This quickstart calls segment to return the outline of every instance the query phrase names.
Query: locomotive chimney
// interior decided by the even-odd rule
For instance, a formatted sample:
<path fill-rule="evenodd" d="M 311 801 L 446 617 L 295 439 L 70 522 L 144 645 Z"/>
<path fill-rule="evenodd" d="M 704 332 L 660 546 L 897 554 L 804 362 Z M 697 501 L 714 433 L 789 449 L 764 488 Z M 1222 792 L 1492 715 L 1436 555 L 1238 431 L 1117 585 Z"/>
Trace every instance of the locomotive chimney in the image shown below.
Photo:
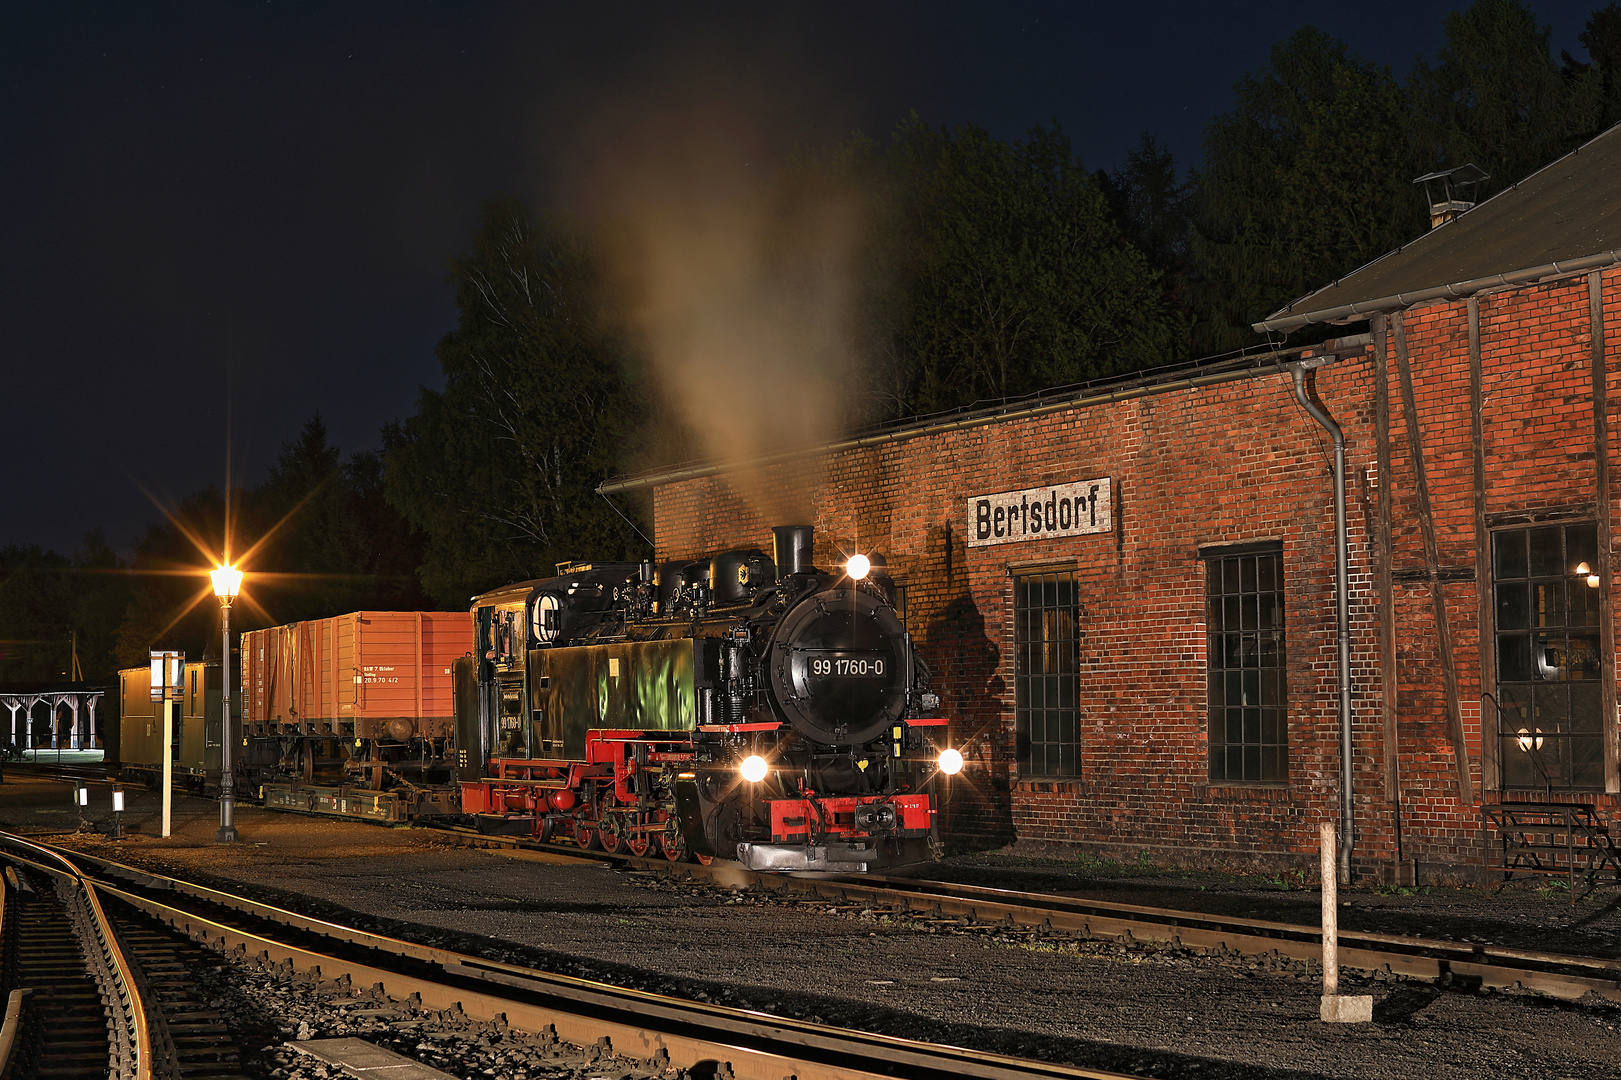
<path fill-rule="evenodd" d="M 774 527 L 774 560 L 779 578 L 792 574 L 813 570 L 813 547 L 814 527 L 807 525 Z"/>

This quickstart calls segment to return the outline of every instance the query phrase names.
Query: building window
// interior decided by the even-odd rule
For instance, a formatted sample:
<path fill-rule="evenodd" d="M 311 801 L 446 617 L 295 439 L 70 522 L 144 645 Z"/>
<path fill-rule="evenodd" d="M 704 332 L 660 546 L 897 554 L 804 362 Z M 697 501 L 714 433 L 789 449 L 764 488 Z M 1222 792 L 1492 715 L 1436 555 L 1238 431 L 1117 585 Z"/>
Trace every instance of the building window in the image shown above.
<path fill-rule="evenodd" d="M 1209 778 L 1218 782 L 1279 782 L 1287 780 L 1287 703 L 1283 576 L 1281 546 L 1269 546 L 1268 550 L 1226 549 L 1206 554 L 1208 658 L 1208 716 Z"/>
<path fill-rule="evenodd" d="M 1021 774 L 1034 776 L 1073 776 L 1079 773 L 1080 756 L 1078 694 L 1078 587 L 1074 572 L 1025 574 L 1014 578 L 1016 746 Z"/>
<path fill-rule="evenodd" d="M 1596 560 L 1596 525 L 1572 524 L 1500 531 L 1493 534 L 1493 581 L 1496 625 L 1499 758 L 1503 788 L 1603 789 L 1602 676 Z"/>

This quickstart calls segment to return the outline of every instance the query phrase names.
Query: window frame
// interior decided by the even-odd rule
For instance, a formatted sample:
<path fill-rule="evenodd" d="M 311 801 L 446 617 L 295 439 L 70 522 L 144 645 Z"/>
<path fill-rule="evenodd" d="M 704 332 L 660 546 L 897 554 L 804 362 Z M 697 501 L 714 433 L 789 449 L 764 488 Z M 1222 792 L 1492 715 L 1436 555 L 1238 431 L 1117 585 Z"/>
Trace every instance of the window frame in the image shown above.
<path fill-rule="evenodd" d="M 1574 571 L 1575 562 L 1586 561 L 1595 576 L 1598 572 L 1596 520 L 1585 516 L 1550 520 L 1514 521 L 1489 529 L 1485 564 L 1489 572 L 1490 650 L 1493 732 L 1480 734 L 1491 739 L 1498 794 L 1542 791 L 1549 794 L 1588 795 L 1606 792 L 1610 752 L 1605 723 L 1605 689 L 1614 673 L 1603 651 L 1603 588 L 1589 588 Z M 1535 678 L 1545 665 L 1538 662 L 1538 639 L 1563 638 L 1562 658 L 1569 658 L 1572 636 L 1592 641 L 1594 672 L 1590 678 Z M 1531 533 L 1558 529 L 1560 572 L 1532 573 Z M 1502 538 L 1516 534 L 1524 538 L 1525 573 L 1505 573 Z M 1556 581 L 1564 582 L 1560 623 L 1539 621 L 1537 611 L 1545 611 L 1548 598 L 1538 590 Z M 1571 691 L 1578 685 L 1591 700 L 1593 731 L 1576 731 L 1573 709 L 1578 699 Z M 1597 749 L 1596 759 L 1585 762 L 1590 774 L 1579 783 L 1573 754 L 1579 741 Z M 1570 532 L 1574 529 L 1593 530 L 1587 560 L 1572 552 Z M 1505 648 L 1505 641 L 1524 638 L 1526 664 L 1518 670 Z M 1521 621 L 1513 614 L 1515 586 L 1523 586 L 1524 625 L 1506 625 Z M 1555 722 L 1566 720 L 1564 730 L 1544 730 L 1541 712 L 1549 706 Z M 1571 616 L 1578 602 L 1589 619 L 1577 623 Z M 1530 769 L 1518 768 L 1522 753 L 1530 758 Z M 1563 694 L 1548 693 L 1553 686 L 1565 689 Z"/>
<path fill-rule="evenodd" d="M 1075 780 L 1081 776 L 1084 758 L 1081 724 L 1079 659 L 1080 577 L 1072 565 L 1009 569 L 1012 578 L 1014 727 L 1015 758 L 1021 779 Z M 1042 590 L 1041 603 L 1033 607 L 1026 602 L 1033 583 Z M 1032 701 L 1037 678 L 1041 680 L 1040 705 Z M 1041 671 L 1032 671 L 1031 661 L 1040 655 Z M 1037 638 L 1030 633 L 1038 625 L 1042 634 Z"/>
<path fill-rule="evenodd" d="M 1203 547 L 1198 552 L 1204 572 L 1203 594 L 1206 643 L 1205 686 L 1206 781 L 1212 786 L 1279 787 L 1290 783 L 1288 654 L 1286 573 L 1281 540 Z M 1229 613 L 1237 614 L 1237 627 L 1227 627 Z M 1268 563 L 1267 573 L 1262 573 L 1262 559 Z M 1251 575 L 1245 577 L 1247 559 Z"/>

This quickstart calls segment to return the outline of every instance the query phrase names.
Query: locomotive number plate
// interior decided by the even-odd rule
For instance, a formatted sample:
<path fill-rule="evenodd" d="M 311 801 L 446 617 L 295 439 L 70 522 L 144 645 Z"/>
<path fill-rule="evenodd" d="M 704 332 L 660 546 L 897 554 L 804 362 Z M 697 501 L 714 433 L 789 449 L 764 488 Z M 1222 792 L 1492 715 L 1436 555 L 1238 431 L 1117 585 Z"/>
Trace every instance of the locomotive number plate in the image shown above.
<path fill-rule="evenodd" d="M 864 678 L 883 679 L 890 673 L 890 658 L 882 654 L 819 654 L 808 657 L 808 673 L 813 678 Z"/>

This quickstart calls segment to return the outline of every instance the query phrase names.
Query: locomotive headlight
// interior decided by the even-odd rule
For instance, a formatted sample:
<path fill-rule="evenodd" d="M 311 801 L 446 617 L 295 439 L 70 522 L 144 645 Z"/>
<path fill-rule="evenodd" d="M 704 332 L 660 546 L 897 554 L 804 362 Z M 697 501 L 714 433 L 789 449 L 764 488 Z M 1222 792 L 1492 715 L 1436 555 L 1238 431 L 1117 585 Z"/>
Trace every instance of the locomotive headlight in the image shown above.
<path fill-rule="evenodd" d="M 940 753 L 937 761 L 940 771 L 947 775 L 956 775 L 963 769 L 964 761 L 962 754 L 954 748 L 947 748 Z"/>
<path fill-rule="evenodd" d="M 768 770 L 768 765 L 764 758 L 758 755 L 751 755 L 744 759 L 740 766 L 740 772 L 743 779 L 751 783 L 758 783 L 766 777 Z"/>
<path fill-rule="evenodd" d="M 864 580 L 868 575 L 871 569 L 870 560 L 864 555 L 858 553 L 850 557 L 846 564 L 846 572 L 849 578 L 857 581 Z"/>

